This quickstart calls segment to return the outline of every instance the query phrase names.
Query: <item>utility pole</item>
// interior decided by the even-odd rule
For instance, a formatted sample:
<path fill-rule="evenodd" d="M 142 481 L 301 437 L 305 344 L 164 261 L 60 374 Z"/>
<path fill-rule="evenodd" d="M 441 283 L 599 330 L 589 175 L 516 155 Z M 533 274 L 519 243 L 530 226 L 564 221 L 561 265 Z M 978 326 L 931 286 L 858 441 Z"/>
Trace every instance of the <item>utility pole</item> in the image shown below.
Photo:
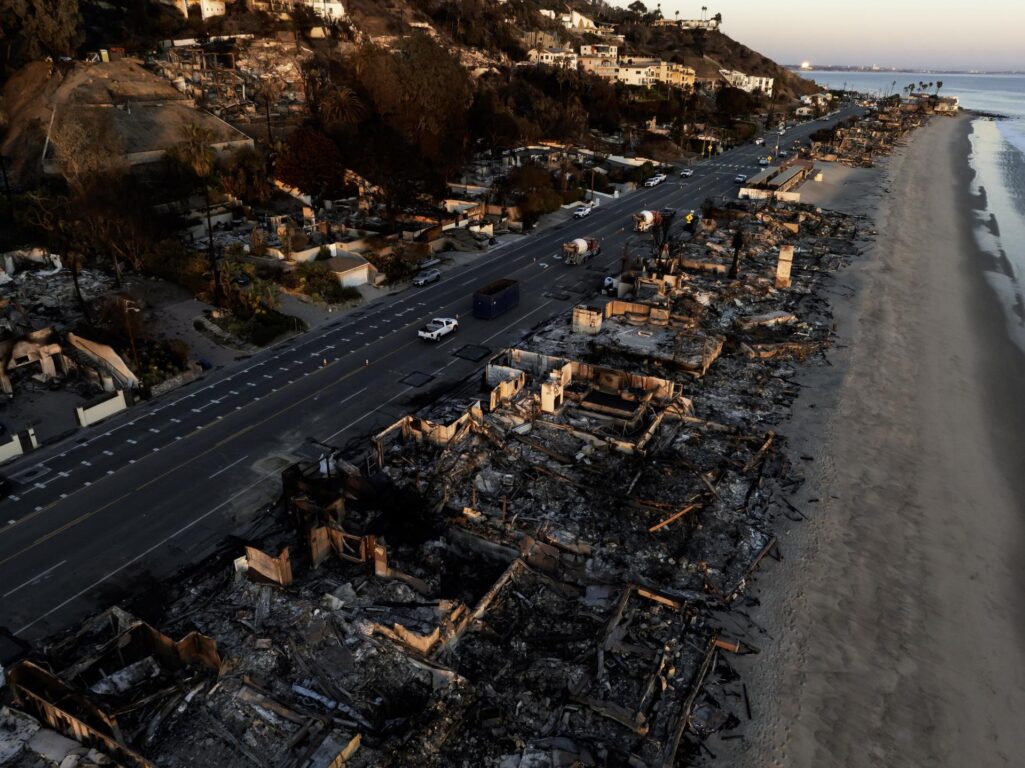
<path fill-rule="evenodd" d="M 121 300 L 123 315 L 126 329 L 129 336 L 130 344 L 137 371 L 141 371 L 141 367 L 138 356 L 134 334 L 128 314 L 131 305 L 131 310 L 132 314 L 141 312 L 135 302 L 122 296 Z"/>

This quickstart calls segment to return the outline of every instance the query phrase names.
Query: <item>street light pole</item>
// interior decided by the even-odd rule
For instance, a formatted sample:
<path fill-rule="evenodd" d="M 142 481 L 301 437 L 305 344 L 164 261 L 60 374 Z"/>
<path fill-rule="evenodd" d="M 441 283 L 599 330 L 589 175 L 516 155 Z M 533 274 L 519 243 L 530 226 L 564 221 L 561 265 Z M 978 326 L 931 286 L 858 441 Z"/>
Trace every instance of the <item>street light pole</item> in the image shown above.
<path fill-rule="evenodd" d="M 128 318 L 129 305 L 132 305 L 131 311 L 134 313 L 140 313 L 141 311 L 135 303 L 135 302 L 126 298 L 121 299 L 124 320 L 127 332 L 129 336 L 133 357 L 137 370 L 141 371 L 141 367 L 138 356 L 134 334 L 131 323 Z"/>

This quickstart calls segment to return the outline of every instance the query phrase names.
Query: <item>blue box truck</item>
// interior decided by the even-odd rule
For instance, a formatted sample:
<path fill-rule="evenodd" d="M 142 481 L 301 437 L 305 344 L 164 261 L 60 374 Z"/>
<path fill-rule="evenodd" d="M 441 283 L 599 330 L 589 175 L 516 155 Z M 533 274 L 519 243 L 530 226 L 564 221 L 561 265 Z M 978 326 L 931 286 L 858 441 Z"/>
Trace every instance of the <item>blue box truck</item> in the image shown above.
<path fill-rule="evenodd" d="M 520 293 L 518 281 L 506 278 L 502 278 L 479 289 L 473 295 L 473 314 L 476 319 L 492 319 L 518 306 Z"/>

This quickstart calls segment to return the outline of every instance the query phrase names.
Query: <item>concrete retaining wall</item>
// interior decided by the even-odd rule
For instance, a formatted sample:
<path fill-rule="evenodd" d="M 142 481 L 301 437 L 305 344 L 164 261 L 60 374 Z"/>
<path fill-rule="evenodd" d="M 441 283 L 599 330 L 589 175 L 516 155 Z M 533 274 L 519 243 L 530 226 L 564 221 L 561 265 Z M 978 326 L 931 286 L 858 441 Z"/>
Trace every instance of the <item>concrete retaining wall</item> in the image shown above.
<path fill-rule="evenodd" d="M 76 414 L 80 425 L 84 427 L 98 422 L 126 409 L 128 404 L 123 391 L 118 391 L 113 397 L 90 407 L 76 407 Z"/>

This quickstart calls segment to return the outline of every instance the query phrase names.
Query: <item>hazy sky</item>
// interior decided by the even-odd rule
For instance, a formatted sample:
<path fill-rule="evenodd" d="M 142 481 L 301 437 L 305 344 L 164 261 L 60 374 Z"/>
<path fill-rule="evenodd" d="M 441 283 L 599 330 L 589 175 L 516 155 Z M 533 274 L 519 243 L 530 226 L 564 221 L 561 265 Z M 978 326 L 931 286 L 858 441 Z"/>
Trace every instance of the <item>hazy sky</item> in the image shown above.
<path fill-rule="evenodd" d="M 708 6 L 708 15 L 723 14 L 723 32 L 781 63 L 801 63 L 871 65 L 900 67 L 1025 70 L 1025 0 L 979 0 L 955 3 L 949 0 L 759 0 L 661 0 L 663 16 L 670 19 L 678 9 L 682 18 L 700 18 L 702 4 Z M 609 0 L 614 4 L 625 7 L 632 0 Z M 642 0 L 651 10 L 658 5 L 654 0 Z"/>

